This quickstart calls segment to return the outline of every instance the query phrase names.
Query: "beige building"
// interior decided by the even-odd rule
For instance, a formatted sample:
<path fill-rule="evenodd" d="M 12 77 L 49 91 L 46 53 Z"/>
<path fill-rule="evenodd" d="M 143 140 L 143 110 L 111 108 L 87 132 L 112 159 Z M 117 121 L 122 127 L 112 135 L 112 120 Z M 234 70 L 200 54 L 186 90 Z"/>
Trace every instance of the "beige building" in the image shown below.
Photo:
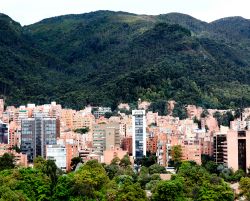
<path fill-rule="evenodd" d="M 250 129 L 249 124 L 250 123 L 237 120 L 231 122 L 231 126 L 230 130 L 227 131 L 222 133 L 216 133 L 214 136 L 214 155 L 215 161 L 219 164 L 223 164 L 228 167 L 233 169 L 235 171 L 239 169 L 241 169 L 245 171 L 245 173 L 250 166 Z"/>
<path fill-rule="evenodd" d="M 64 125 L 66 126 L 70 129 L 73 129 L 73 115 L 75 112 L 74 110 L 70 109 L 62 109 L 61 114 L 61 120 L 62 124 L 66 124 Z"/>
<path fill-rule="evenodd" d="M 107 124 L 95 124 L 93 128 L 93 151 L 95 154 L 102 155 L 105 150 L 111 150 L 115 148 L 116 147 L 120 147 L 121 140 L 120 137 L 120 131 L 119 133 L 120 125 L 117 123 L 109 123 Z"/>
<path fill-rule="evenodd" d="M 84 122 L 82 114 L 79 112 L 77 112 L 73 114 L 73 127 L 72 125 L 73 129 L 74 130 L 79 128 L 83 128 L 84 126 Z"/>
<path fill-rule="evenodd" d="M 18 153 L 15 151 L 10 149 L 10 146 L 7 144 L 0 144 L 0 156 L 2 156 L 6 153 L 11 154 L 14 156 L 15 162 L 15 163 L 17 166 L 28 167 L 28 163 L 27 156 L 26 154 Z"/>
<path fill-rule="evenodd" d="M 113 149 L 107 150 L 106 149 L 103 153 L 103 162 L 106 164 L 110 164 L 112 160 L 116 157 L 119 157 L 117 158 L 122 159 L 127 153 L 128 152 L 121 149 L 118 147 Z"/>

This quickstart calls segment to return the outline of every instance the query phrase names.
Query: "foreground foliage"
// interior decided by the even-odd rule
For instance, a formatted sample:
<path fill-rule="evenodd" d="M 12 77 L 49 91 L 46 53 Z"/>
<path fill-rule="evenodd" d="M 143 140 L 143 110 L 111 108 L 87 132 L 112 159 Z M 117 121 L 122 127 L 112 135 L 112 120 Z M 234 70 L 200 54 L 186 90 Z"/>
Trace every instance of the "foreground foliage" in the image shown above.
<path fill-rule="evenodd" d="M 93 201 L 100 200 L 105 201 L 136 201 L 134 200 L 144 201 L 151 200 L 156 201 L 160 200 L 167 201 L 182 200 L 190 201 L 194 200 L 205 201 L 209 200 L 218 201 L 229 201 L 235 199 L 232 191 L 223 179 L 214 174 L 210 174 L 206 169 L 192 162 L 182 162 L 176 175 L 172 175 L 171 180 L 167 181 L 161 180 L 160 174 L 167 172 L 155 163 L 149 167 L 141 166 L 139 174 L 133 171 L 126 155 L 123 159 L 115 158 L 110 165 L 101 164 L 94 160 L 89 161 L 83 164 L 77 171 L 66 174 L 62 174 L 55 166 L 54 162 L 49 160 L 47 161 L 39 157 L 35 160 L 34 168 L 10 168 L 5 166 L 4 170 L 0 171 L 0 200 L 15 201 L 19 200 L 24 201 L 33 201 L 37 200 L 44 201 L 59 201 L 63 200 L 80 201 L 80 200 Z M 242 188 L 242 192 L 247 198 L 249 195 L 249 183 L 248 178 L 242 178 L 240 184 Z M 152 196 L 146 196 L 146 190 L 151 192 Z"/>

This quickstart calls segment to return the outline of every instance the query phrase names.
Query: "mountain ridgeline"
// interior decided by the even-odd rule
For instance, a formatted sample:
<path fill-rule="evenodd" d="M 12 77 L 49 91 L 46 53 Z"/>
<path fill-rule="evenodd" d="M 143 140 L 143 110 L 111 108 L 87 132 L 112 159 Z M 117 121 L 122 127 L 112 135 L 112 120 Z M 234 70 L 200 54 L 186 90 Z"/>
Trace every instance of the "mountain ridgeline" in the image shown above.
<path fill-rule="evenodd" d="M 210 23 L 203 22 L 187 15 L 176 13 L 154 16 L 138 15 L 122 12 L 98 11 L 79 15 L 67 15 L 46 19 L 34 24 L 23 27 L 4 14 L 0 14 L 0 95 L 6 99 L 7 103 L 17 105 L 32 102 L 40 104 L 53 100 L 61 103 L 66 107 L 80 108 L 87 104 L 110 106 L 114 107 L 121 102 L 133 102 L 139 99 L 153 101 L 173 99 L 182 104 L 196 104 L 208 108 L 232 108 L 242 106 L 250 106 L 250 20 L 239 17 L 224 18 Z"/>

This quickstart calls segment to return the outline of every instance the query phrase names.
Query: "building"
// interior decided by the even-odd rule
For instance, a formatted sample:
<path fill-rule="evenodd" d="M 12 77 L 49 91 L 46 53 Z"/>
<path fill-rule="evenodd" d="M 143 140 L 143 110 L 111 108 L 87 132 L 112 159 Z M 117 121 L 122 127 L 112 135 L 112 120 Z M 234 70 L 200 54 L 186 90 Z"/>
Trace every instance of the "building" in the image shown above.
<path fill-rule="evenodd" d="M 157 134 L 156 136 L 152 136 L 152 135 L 148 137 L 147 138 L 147 149 L 146 147 L 147 152 L 149 152 L 153 154 L 155 154 L 157 151 L 157 146 L 158 138 Z"/>
<path fill-rule="evenodd" d="M 15 123 L 20 127 L 22 119 L 27 119 L 28 117 L 28 113 L 29 113 L 27 109 L 26 110 L 25 106 L 20 106 L 18 110 L 15 111 L 14 118 Z"/>
<path fill-rule="evenodd" d="M 134 159 L 139 158 L 143 158 L 141 157 L 146 156 L 146 125 L 145 110 L 133 110 L 132 113 L 132 128 L 133 128 L 132 132 L 133 132 L 132 136 L 133 144 L 132 142 L 133 151 L 133 155 Z"/>
<path fill-rule="evenodd" d="M 220 133 L 216 133 L 213 140 L 213 157 L 216 163 L 218 164 L 222 164 L 222 165 L 226 164 L 227 166 L 225 159 L 227 152 L 227 134 Z"/>
<path fill-rule="evenodd" d="M 60 139 L 57 140 L 57 145 L 60 145 L 61 147 L 65 147 L 66 151 L 66 170 L 68 173 L 71 169 L 71 162 L 72 158 L 80 156 L 79 155 L 79 150 L 81 146 L 81 139 L 80 139 L 77 137 L 81 134 L 72 133 L 72 135 L 71 136 L 69 132 L 68 134 L 61 136 Z"/>
<path fill-rule="evenodd" d="M 198 140 L 185 140 L 182 146 L 182 160 L 193 161 L 195 161 L 197 164 L 201 165 L 201 148 L 200 141 Z"/>
<path fill-rule="evenodd" d="M 97 110 L 96 109 L 93 113 L 96 119 L 98 119 L 102 116 L 105 116 L 105 113 L 112 113 L 112 111 L 110 107 L 98 107 Z"/>
<path fill-rule="evenodd" d="M 46 157 L 46 145 L 52 145 L 56 144 L 56 133 L 57 135 L 56 119 L 54 118 L 50 118 L 37 117 L 33 118 L 23 119 L 21 123 L 21 147 L 22 153 L 23 153 L 27 154 L 29 163 L 30 162 L 34 162 L 32 161 L 38 156 Z"/>
<path fill-rule="evenodd" d="M 69 129 L 73 129 L 73 115 L 75 112 L 74 110 L 70 109 L 62 109 L 61 112 L 61 122 L 65 124 L 65 127 L 66 125 Z"/>
<path fill-rule="evenodd" d="M 121 103 L 118 105 L 118 109 L 122 110 L 126 110 L 129 111 L 130 109 L 130 107 L 128 103 Z"/>
<path fill-rule="evenodd" d="M 8 144 L 9 142 L 9 125 L 4 123 L 0 120 L 0 144 Z"/>
<path fill-rule="evenodd" d="M 6 144 L 0 144 L 0 157 L 2 157 L 5 153 L 12 154 L 14 157 L 14 161 L 17 166 L 19 166 L 28 167 L 27 156 L 26 154 L 18 153 L 14 150 L 11 149 L 10 145 Z"/>
<path fill-rule="evenodd" d="M 214 136 L 214 158 L 216 163 L 225 165 L 226 167 L 231 168 L 235 171 L 239 169 L 243 169 L 246 173 L 249 166 L 250 168 L 250 129 L 247 122 L 241 122 L 239 121 L 237 126 L 235 126 L 235 122 L 231 124 L 231 129 L 226 132 L 222 134 L 217 132 Z"/>
<path fill-rule="evenodd" d="M 127 153 L 128 152 L 121 149 L 118 146 L 117 148 L 108 150 L 105 150 L 103 154 L 104 157 L 102 158 L 104 158 L 103 161 L 105 164 L 110 164 L 115 157 L 119 157 L 117 158 L 122 159 Z"/>
<path fill-rule="evenodd" d="M 237 131 L 229 130 L 227 134 L 227 157 L 225 157 L 225 163 L 226 161 L 229 168 L 230 166 L 234 170 L 242 169 L 246 172 L 247 170 L 250 166 L 250 130 L 241 130 Z"/>
<path fill-rule="evenodd" d="M 76 112 L 73 116 L 73 130 L 81 128 L 85 127 L 84 126 L 84 122 L 82 114 L 80 112 Z"/>
<path fill-rule="evenodd" d="M 49 160 L 53 160 L 57 166 L 57 167 L 66 172 L 67 166 L 67 157 L 66 147 L 63 145 L 57 144 L 59 145 L 47 145 L 46 150 L 46 159 Z"/>
<path fill-rule="evenodd" d="M 126 137 L 122 139 L 122 141 L 121 145 L 123 150 L 127 151 L 129 155 L 132 155 L 132 140 L 133 142 L 131 135 L 130 137 Z"/>
<path fill-rule="evenodd" d="M 165 167 L 168 166 L 168 162 L 170 158 L 169 157 L 170 149 L 171 147 L 169 143 L 168 144 L 167 134 L 162 134 L 164 133 L 160 134 L 158 139 L 157 146 L 157 154 L 156 152 L 157 159 L 157 163 L 160 165 Z"/>
<path fill-rule="evenodd" d="M 114 149 L 116 147 L 120 147 L 121 142 L 119 128 L 120 130 L 120 126 L 119 123 L 109 123 L 107 124 L 98 124 L 94 125 L 93 132 L 93 152 L 98 155 L 103 155 L 103 151 L 108 150 Z"/>

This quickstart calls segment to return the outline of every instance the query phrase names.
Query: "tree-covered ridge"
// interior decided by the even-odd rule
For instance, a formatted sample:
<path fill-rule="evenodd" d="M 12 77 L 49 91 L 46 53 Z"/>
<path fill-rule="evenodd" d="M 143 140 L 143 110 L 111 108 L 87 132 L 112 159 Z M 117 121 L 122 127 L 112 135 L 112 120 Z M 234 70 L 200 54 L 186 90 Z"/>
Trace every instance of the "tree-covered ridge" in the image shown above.
<path fill-rule="evenodd" d="M 30 26 L 22 27 L 5 15 L 0 15 L 0 71 L 0 94 L 6 96 L 8 104 L 23 104 L 28 102 L 43 103 L 55 100 L 67 107 L 79 108 L 87 104 L 115 106 L 120 102 L 134 102 L 139 98 L 152 101 L 173 99 L 182 104 L 194 104 L 206 107 L 219 108 L 238 107 L 242 102 L 246 106 L 250 104 L 249 71 L 250 53 L 248 39 L 248 27 L 249 21 L 241 18 L 229 18 L 210 23 L 203 22 L 186 15 L 175 13 L 156 16 L 138 15 L 121 12 L 100 11 L 79 15 L 69 15 L 46 19 Z M 232 24 L 237 24 L 236 28 Z"/>
<path fill-rule="evenodd" d="M 229 176 L 225 170 L 220 173 L 220 169 L 214 162 L 210 161 L 204 163 L 204 167 L 198 165 L 193 162 L 178 162 L 177 174 L 173 174 L 169 180 L 162 180 L 160 174 L 166 174 L 165 168 L 157 164 L 146 163 L 151 159 L 143 159 L 139 172 L 133 170 L 128 155 L 121 159 L 115 157 L 109 165 L 98 163 L 96 159 L 85 162 L 76 170 L 66 174 L 62 172 L 58 169 L 53 161 L 47 160 L 47 161 L 40 157 L 36 158 L 34 164 L 34 168 L 26 168 L 14 167 L 11 157 L 6 154 L 0 159 L 0 180 L 1 184 L 0 189 L 0 200 L 13 201 L 32 201 L 38 200 L 42 201 L 57 200 L 67 200 L 76 201 L 81 200 L 92 201 L 96 200 L 109 201 L 132 201 L 136 200 L 143 201 L 158 201 L 162 200 L 167 201 L 173 201 L 177 200 L 188 201 L 197 200 L 230 201 L 234 201 L 234 195 L 232 190 L 223 178 L 227 180 L 233 176 L 231 172 Z M 234 174 L 235 181 L 240 181 L 242 195 L 249 196 L 249 178 L 243 173 L 239 171 Z"/>

